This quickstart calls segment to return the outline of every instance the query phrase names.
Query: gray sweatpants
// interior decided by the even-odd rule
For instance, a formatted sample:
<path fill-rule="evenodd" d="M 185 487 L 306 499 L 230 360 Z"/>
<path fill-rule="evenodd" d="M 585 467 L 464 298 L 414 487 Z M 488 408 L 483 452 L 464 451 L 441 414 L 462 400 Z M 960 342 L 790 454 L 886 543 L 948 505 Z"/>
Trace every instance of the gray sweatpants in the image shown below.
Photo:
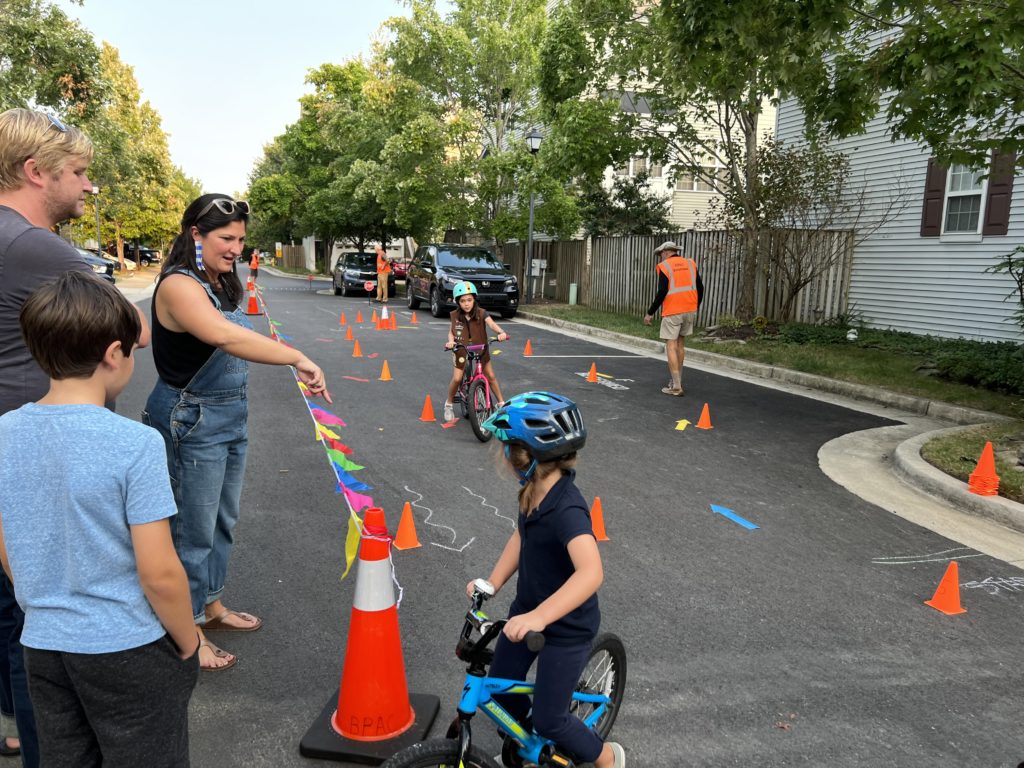
<path fill-rule="evenodd" d="M 29 688 L 37 723 L 42 767 L 49 768 L 139 768 L 185 768 L 189 767 L 188 704 L 200 670 L 197 655 L 183 662 L 167 635 L 155 642 L 129 650 L 100 654 L 80 654 L 25 648 Z"/>

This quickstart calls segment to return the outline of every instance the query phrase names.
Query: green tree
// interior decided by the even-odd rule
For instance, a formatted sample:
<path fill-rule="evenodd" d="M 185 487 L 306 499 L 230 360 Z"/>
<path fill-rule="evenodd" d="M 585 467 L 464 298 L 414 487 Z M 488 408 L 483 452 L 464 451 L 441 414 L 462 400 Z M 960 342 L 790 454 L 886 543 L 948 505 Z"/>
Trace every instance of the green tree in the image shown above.
<path fill-rule="evenodd" d="M 921 0 L 869 0 L 860 3 L 827 5 L 804 2 L 805 14 L 813 18 L 816 12 L 831 18 L 830 45 L 819 52 L 795 91 L 812 127 L 822 126 L 831 135 L 846 136 L 862 132 L 883 104 L 887 125 L 894 135 L 927 143 L 942 159 L 984 168 L 991 150 L 1018 151 L 1024 141 L 1024 38 L 1024 4 L 1016 0 L 947 0 L 938 3 Z M 737 5 L 759 8 L 762 4 L 746 0 Z"/>
<path fill-rule="evenodd" d="M 95 102 L 94 90 L 99 76 L 99 52 L 90 34 L 55 5 L 44 0 L 5 0 L 0 5 L 0 112 L 13 107 L 44 106 L 52 108 L 71 119 L 77 120 L 88 115 Z"/>
<path fill-rule="evenodd" d="M 658 195 L 650 190 L 650 181 L 645 173 L 631 178 L 621 177 L 615 179 L 611 190 L 606 189 L 601 183 L 594 183 L 582 193 L 580 206 L 584 229 L 591 236 L 650 235 L 669 231 L 671 227 L 668 217 L 670 197 Z"/>

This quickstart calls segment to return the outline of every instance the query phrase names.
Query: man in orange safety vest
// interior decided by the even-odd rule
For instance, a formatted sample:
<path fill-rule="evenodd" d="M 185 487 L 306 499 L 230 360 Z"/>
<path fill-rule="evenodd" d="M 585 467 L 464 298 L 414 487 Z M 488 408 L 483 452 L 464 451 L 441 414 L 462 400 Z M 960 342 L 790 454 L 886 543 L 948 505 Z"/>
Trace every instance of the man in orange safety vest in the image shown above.
<path fill-rule="evenodd" d="M 251 255 L 249 265 L 250 272 L 249 275 L 254 283 L 258 275 L 259 261 L 259 250 L 254 249 Z"/>
<path fill-rule="evenodd" d="M 670 378 L 668 386 L 661 389 L 662 393 L 672 396 L 684 396 L 681 378 L 685 355 L 685 338 L 693 333 L 698 307 L 703 295 L 704 288 L 694 260 L 680 256 L 680 249 L 673 241 L 665 241 L 655 251 L 655 255 L 662 257 L 656 268 L 658 275 L 658 289 L 654 300 L 643 319 L 644 325 L 651 325 L 654 314 L 661 308 L 662 316 L 659 338 L 665 341 Z"/>
<path fill-rule="evenodd" d="M 377 291 L 377 301 L 384 302 L 388 302 L 388 283 L 391 271 L 391 265 L 384 249 L 380 244 L 375 247 L 376 253 Z"/>

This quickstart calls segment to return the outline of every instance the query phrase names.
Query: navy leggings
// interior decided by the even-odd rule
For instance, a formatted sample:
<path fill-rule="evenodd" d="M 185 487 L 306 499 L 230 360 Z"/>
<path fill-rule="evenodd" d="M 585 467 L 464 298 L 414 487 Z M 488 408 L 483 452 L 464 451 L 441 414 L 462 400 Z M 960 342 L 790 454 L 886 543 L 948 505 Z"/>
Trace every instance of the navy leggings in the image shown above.
<path fill-rule="evenodd" d="M 539 653 L 530 652 L 525 642 L 513 643 L 502 633 L 497 641 L 494 660 L 489 671 L 489 676 L 523 681 L 536 658 L 537 663 L 536 684 L 533 700 L 532 721 L 534 730 L 542 736 L 553 741 L 560 750 L 566 752 L 575 762 L 594 762 L 601 753 L 604 741 L 569 712 L 571 696 L 590 652 L 591 642 L 567 646 L 547 644 Z M 493 697 L 497 702 L 521 722 L 525 722 L 530 710 L 529 697 L 521 693 Z"/>

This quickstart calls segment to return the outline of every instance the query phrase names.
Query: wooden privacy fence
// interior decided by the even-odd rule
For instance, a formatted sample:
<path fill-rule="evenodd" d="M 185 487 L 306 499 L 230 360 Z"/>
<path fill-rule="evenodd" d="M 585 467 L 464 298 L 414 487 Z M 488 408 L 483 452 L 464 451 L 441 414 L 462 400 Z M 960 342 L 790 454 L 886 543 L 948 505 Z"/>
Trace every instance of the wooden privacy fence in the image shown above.
<path fill-rule="evenodd" d="M 683 249 L 683 255 L 695 259 L 705 288 L 697 322 L 700 327 L 716 324 L 722 315 L 735 315 L 740 280 L 742 232 L 694 230 L 650 236 L 598 237 L 588 240 L 535 242 L 533 258 L 547 265 L 534 292 L 551 301 L 567 303 L 571 284 L 576 283 L 578 302 L 593 309 L 642 315 L 653 300 L 657 285 L 655 248 L 666 240 L 673 240 Z M 847 231 L 801 232 L 802 244 L 813 259 L 823 260 L 827 267 L 797 294 L 789 320 L 814 324 L 846 313 L 854 237 Z M 781 319 L 787 284 L 771 254 L 778 254 L 784 234 L 764 233 L 758 248 L 757 282 L 755 288 L 755 313 L 773 321 Z M 514 274 L 522 276 L 525 243 L 506 243 L 502 249 L 502 260 L 510 264 Z"/>
<path fill-rule="evenodd" d="M 282 266 L 287 267 L 305 269 L 306 265 L 306 260 L 305 249 L 301 246 L 286 245 L 282 247 Z"/>

